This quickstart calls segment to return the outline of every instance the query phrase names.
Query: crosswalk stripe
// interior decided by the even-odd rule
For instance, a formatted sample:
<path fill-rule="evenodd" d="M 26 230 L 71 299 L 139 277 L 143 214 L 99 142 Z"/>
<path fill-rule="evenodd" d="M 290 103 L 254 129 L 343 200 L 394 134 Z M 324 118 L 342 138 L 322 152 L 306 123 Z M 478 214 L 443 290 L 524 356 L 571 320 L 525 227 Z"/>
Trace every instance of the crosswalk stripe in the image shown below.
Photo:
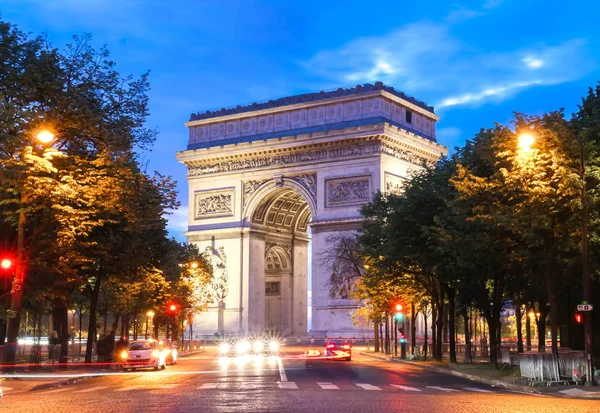
<path fill-rule="evenodd" d="M 200 389 L 211 389 L 218 388 L 216 387 L 220 384 L 218 383 L 206 383 L 199 387 L 197 388 Z"/>
<path fill-rule="evenodd" d="M 398 388 L 402 390 L 416 392 L 420 392 L 422 391 L 414 387 L 407 386 L 401 385 L 391 384 L 392 387 Z"/>
<path fill-rule="evenodd" d="M 360 383 L 355 383 L 357 386 L 362 388 L 365 390 L 380 390 L 382 389 L 378 387 L 370 384 Z"/>
<path fill-rule="evenodd" d="M 332 390 L 339 389 L 339 387 L 335 385 L 334 385 L 330 382 L 317 382 L 318 385 L 323 389 L 328 390 Z"/>
<path fill-rule="evenodd" d="M 431 389 L 433 389 L 438 390 L 446 392 L 459 392 L 459 390 L 448 388 L 446 388 L 438 386 L 424 386 Z"/>
<path fill-rule="evenodd" d="M 140 388 L 141 387 L 143 386 L 139 385 L 132 385 L 130 386 L 129 386 L 121 388 L 114 390 L 117 392 L 122 392 L 135 390 Z"/>
<path fill-rule="evenodd" d="M 464 387 L 465 390 L 473 391 L 474 392 L 489 393 L 493 393 L 493 391 L 483 389 L 479 388 L 469 387 Z"/>
<path fill-rule="evenodd" d="M 39 393 L 40 394 L 51 394 L 61 392 L 68 390 L 71 390 L 67 387 L 63 388 L 61 388 L 52 390 Z"/>
<path fill-rule="evenodd" d="M 278 384 L 280 389 L 298 389 L 298 387 L 296 383 L 294 382 L 279 382 Z"/>
<path fill-rule="evenodd" d="M 9 387 L 0 386 L 0 388 L 3 392 L 7 392 L 8 391 L 13 390 L 13 388 Z"/>
<path fill-rule="evenodd" d="M 83 390 L 74 391 L 73 393 L 86 393 L 91 392 L 108 388 L 110 386 L 95 386 L 97 387 L 93 387 Z"/>
<path fill-rule="evenodd" d="M 174 384 L 173 383 L 169 384 L 164 384 L 153 386 L 149 387 L 151 388 L 162 389 L 172 389 L 178 386 L 178 384 Z"/>
<path fill-rule="evenodd" d="M 538 394 L 540 393 L 525 392 L 519 391 L 509 390 L 509 392 L 526 395 L 530 396 L 545 397 L 552 397 L 548 395 Z"/>

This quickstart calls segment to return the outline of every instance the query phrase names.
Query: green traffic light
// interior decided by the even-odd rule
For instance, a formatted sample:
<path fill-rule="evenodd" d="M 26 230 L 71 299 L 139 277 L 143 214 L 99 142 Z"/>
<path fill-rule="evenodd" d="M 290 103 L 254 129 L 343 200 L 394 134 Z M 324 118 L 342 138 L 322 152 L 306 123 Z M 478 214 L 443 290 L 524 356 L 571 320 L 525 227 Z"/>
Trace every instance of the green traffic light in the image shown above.
<path fill-rule="evenodd" d="M 404 319 L 404 314 L 401 312 L 397 312 L 395 315 L 395 320 L 398 321 L 403 321 Z"/>

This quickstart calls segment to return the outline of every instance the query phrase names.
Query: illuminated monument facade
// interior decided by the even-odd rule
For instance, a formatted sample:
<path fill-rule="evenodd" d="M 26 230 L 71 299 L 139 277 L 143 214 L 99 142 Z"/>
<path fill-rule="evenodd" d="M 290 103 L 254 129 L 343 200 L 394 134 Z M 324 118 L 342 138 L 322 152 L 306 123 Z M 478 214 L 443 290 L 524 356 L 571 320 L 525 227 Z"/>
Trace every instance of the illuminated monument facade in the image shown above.
<path fill-rule="evenodd" d="M 448 149 L 436 143 L 435 126 L 438 117 L 430 107 L 378 82 L 349 89 L 300 95 L 233 109 L 193 114 L 186 124 L 189 130 L 188 150 L 177 153 L 178 160 L 187 166 L 189 190 L 189 225 L 187 235 L 189 241 L 210 252 L 215 265 L 215 284 L 218 300 L 207 311 L 195 316 L 194 332 L 211 334 L 217 331 L 236 333 L 275 331 L 283 335 L 326 334 L 330 336 L 359 336 L 350 316 L 357 304 L 345 296 L 331 297 L 329 281 L 331 270 L 322 264 L 322 251 L 333 248 L 328 241 L 332 234 L 356 230 L 361 224 L 360 206 L 370 201 L 376 191 L 388 191 L 400 189 L 413 170 L 435 163 Z M 308 332 L 309 307 L 311 324 Z"/>

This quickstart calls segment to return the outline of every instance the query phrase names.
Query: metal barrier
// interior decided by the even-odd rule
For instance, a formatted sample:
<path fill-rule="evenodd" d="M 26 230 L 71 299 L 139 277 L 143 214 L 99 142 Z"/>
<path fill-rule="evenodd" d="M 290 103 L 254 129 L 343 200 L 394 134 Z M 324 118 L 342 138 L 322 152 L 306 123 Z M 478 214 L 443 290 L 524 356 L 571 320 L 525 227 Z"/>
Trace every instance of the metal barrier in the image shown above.
<path fill-rule="evenodd" d="M 584 354 L 582 351 L 570 351 L 566 352 L 559 352 L 558 357 L 559 377 L 566 380 L 571 380 L 578 384 L 584 381 L 586 374 L 586 366 Z"/>
<path fill-rule="evenodd" d="M 521 375 L 521 378 L 525 379 L 528 384 L 533 386 L 538 383 L 544 383 L 549 386 L 553 384 L 568 384 L 570 380 L 561 379 L 559 355 L 551 353 L 523 353 L 519 355 L 519 363 Z M 565 361 L 564 368 L 566 369 L 567 364 Z"/>

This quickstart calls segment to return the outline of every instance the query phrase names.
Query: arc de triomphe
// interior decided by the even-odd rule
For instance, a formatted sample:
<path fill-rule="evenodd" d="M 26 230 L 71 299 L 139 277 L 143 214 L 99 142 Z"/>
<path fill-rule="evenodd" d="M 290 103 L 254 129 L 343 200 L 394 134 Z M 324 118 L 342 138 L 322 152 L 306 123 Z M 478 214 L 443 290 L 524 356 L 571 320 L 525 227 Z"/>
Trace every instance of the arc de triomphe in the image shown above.
<path fill-rule="evenodd" d="M 187 166 L 189 190 L 189 224 L 187 234 L 189 242 L 213 251 L 221 265 L 219 275 L 224 287 L 222 303 L 213 305 L 195 317 L 194 332 L 209 334 L 219 331 L 233 333 L 276 331 L 282 335 L 304 335 L 311 318 L 311 333 L 352 336 L 358 334 L 350 316 L 357 303 L 345 298 L 329 296 L 330 269 L 323 266 L 320 252 L 332 247 L 327 241 L 330 235 L 359 228 L 361 220 L 359 206 L 371 200 L 373 192 L 399 189 L 408 178 L 411 171 L 436 162 L 448 149 L 436 143 L 435 124 L 438 118 L 431 107 L 379 83 L 349 89 L 300 95 L 233 109 L 193 114 L 186 124 L 190 131 L 187 150 L 177 153 L 178 160 Z"/>

